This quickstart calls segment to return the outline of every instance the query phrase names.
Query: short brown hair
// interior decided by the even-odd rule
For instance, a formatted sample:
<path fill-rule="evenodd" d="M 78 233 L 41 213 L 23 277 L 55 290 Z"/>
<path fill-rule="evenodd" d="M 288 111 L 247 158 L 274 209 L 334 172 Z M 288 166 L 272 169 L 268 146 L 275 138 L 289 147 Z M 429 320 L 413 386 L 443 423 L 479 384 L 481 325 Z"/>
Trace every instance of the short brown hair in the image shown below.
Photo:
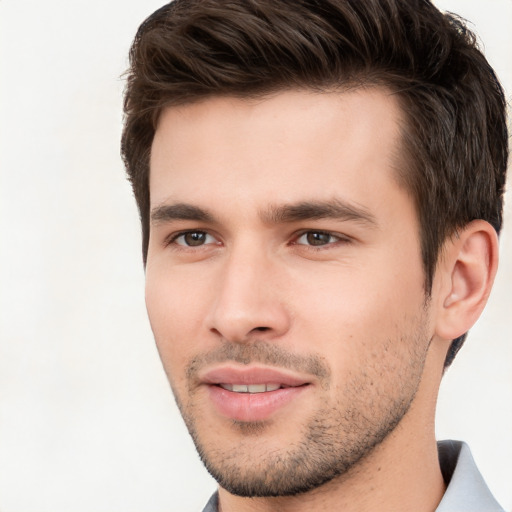
<path fill-rule="evenodd" d="M 130 65 L 125 96 L 125 123 L 122 138 L 122 153 L 138 206 L 142 225 L 144 263 L 146 259 L 149 239 L 149 162 L 151 147 L 160 113 L 164 107 L 189 103 L 212 96 L 225 95 L 251 97 L 286 89 L 334 90 L 348 86 L 380 85 L 392 90 L 399 98 L 405 118 L 402 134 L 403 165 L 398 177 L 414 199 L 419 217 L 422 256 L 425 273 L 425 291 L 429 294 L 440 248 L 446 238 L 474 219 L 485 219 L 499 232 L 502 221 L 502 203 L 508 154 L 508 139 L 503 91 L 492 69 L 476 45 L 475 37 L 457 16 L 441 13 L 428 0 L 175 0 L 155 12 L 139 28 L 130 52 Z M 448 366 L 464 341 L 464 336 L 453 341 L 446 362 Z"/>

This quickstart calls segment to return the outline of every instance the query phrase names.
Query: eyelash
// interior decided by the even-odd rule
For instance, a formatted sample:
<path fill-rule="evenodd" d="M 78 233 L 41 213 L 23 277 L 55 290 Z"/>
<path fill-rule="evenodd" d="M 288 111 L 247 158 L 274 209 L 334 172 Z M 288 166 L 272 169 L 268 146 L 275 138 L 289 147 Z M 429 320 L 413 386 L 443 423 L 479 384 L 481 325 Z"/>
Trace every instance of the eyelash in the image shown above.
<path fill-rule="evenodd" d="M 329 231 L 319 230 L 309 229 L 311 230 L 305 230 L 301 232 L 296 236 L 292 242 L 293 245 L 299 245 L 307 247 L 313 250 L 320 250 L 324 249 L 340 244 L 350 243 L 352 241 L 348 237 L 337 233 L 333 233 Z M 324 236 L 329 237 L 329 241 L 317 245 L 310 243 L 299 243 L 299 241 L 302 237 L 306 237 L 312 235 L 319 236 Z"/>
<path fill-rule="evenodd" d="M 191 249 L 204 247 L 208 243 L 203 243 L 196 245 L 189 245 L 185 243 L 178 243 L 178 240 L 188 235 L 192 235 L 196 234 L 200 235 L 204 235 L 207 237 L 215 238 L 206 231 L 197 229 L 198 230 L 188 230 L 173 234 L 168 237 L 164 240 L 164 245 L 167 246 L 174 245 L 178 246 L 183 249 Z"/>
<path fill-rule="evenodd" d="M 320 250 L 328 248 L 334 245 L 350 243 L 351 239 L 343 235 L 327 231 L 310 229 L 311 230 L 304 230 L 294 236 L 289 245 L 303 246 L 313 250 Z M 201 248 L 212 243 L 207 241 L 206 241 L 197 245 L 190 245 L 186 243 L 179 243 L 178 240 L 187 236 L 188 235 L 204 235 L 206 239 L 210 237 L 215 240 L 214 236 L 204 230 L 196 229 L 198 230 L 188 230 L 173 234 L 166 238 L 164 242 L 165 246 L 176 245 L 182 250 Z M 324 236 L 329 238 L 329 241 L 316 245 L 312 243 L 299 243 L 300 238 L 311 236 Z"/>

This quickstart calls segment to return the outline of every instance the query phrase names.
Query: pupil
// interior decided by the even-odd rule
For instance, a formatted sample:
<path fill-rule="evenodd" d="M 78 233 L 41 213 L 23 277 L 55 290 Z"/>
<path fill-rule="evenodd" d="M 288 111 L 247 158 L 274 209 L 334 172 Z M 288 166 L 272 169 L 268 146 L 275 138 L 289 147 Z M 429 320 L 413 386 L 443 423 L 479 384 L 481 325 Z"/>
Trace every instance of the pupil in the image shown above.
<path fill-rule="evenodd" d="M 185 241 L 187 245 L 192 246 L 198 246 L 203 244 L 206 236 L 205 233 L 199 232 L 193 232 L 185 234 Z"/>
<path fill-rule="evenodd" d="M 307 239 L 309 244 L 318 246 L 319 245 L 323 245 L 328 244 L 330 239 L 330 235 L 326 233 L 316 232 L 312 232 L 307 234 Z"/>

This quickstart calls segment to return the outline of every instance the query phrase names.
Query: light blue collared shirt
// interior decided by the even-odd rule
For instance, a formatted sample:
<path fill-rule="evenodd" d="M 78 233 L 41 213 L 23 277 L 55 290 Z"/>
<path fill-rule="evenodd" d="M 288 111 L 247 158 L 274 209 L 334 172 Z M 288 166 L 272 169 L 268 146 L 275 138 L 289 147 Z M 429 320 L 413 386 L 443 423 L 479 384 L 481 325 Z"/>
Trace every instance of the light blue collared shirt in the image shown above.
<path fill-rule="evenodd" d="M 467 444 L 463 442 L 449 440 L 438 442 L 439 459 L 444 479 L 447 483 L 447 489 L 435 512 L 504 512 L 503 508 L 495 500 L 477 468 Z M 218 495 L 216 492 L 210 499 L 202 512 L 218 512 Z"/>

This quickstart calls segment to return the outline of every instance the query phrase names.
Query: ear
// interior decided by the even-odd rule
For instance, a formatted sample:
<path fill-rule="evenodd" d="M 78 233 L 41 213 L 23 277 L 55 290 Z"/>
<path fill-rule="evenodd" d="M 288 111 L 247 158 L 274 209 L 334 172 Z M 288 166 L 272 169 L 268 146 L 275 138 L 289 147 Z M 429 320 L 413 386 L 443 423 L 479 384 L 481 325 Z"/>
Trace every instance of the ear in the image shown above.
<path fill-rule="evenodd" d="M 467 332 L 477 320 L 485 306 L 493 284 L 498 264 L 498 241 L 496 231 L 488 222 L 481 220 L 475 220 L 470 223 L 461 231 L 446 241 L 436 274 L 439 272 L 440 283 L 439 287 L 438 314 L 436 325 L 436 334 L 444 339 L 452 340 Z"/>

